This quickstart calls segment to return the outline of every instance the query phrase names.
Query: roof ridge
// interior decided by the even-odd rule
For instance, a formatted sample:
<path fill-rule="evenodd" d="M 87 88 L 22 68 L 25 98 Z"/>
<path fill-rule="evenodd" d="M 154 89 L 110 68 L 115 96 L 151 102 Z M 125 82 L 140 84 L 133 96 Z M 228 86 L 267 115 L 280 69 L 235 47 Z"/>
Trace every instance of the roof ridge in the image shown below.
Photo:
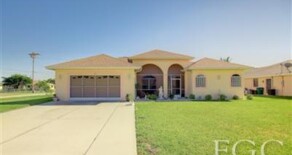
<path fill-rule="evenodd" d="M 280 65 L 285 62 L 290 61 L 292 61 L 292 59 L 288 59 L 286 60 L 281 62 L 275 63 L 271 65 L 264 66 L 260 67 L 256 67 L 257 69 L 262 68 L 266 68 L 278 65 Z"/>
<path fill-rule="evenodd" d="M 117 60 L 118 61 L 122 62 L 122 63 L 131 65 L 132 66 L 136 66 L 134 64 L 127 62 L 115 57 L 109 56 L 110 57 Z"/>
<path fill-rule="evenodd" d="M 102 54 L 95 55 L 93 56 L 89 56 L 81 58 L 76 59 L 63 62 L 57 64 L 69 63 L 70 62 L 79 61 L 85 59 L 96 57 L 103 55 L 108 56 L 108 55 L 102 53 Z"/>
<path fill-rule="evenodd" d="M 186 69 L 193 69 L 197 68 L 197 69 L 201 68 L 201 69 L 205 68 L 210 69 L 228 69 L 242 68 L 242 69 L 246 68 L 250 68 L 250 66 L 238 64 L 236 63 L 227 62 L 219 60 L 212 58 L 204 57 L 192 63 L 185 68 Z"/>
<path fill-rule="evenodd" d="M 135 66 L 133 63 L 127 62 L 124 61 L 119 58 L 129 58 L 127 57 L 121 57 L 117 58 L 113 57 L 116 59 L 121 62 L 129 64 L 133 66 Z"/>
<path fill-rule="evenodd" d="M 205 56 L 204 58 L 202 58 L 198 60 L 193 62 L 186 67 L 184 68 L 187 68 L 193 65 L 206 58 Z"/>
<path fill-rule="evenodd" d="M 218 60 L 213 58 L 204 57 L 207 59 L 218 61 L 228 64 L 228 63 L 231 64 L 239 65 L 243 66 L 252 67 L 250 66 L 245 65 L 232 62 L 227 62 L 222 60 Z"/>
<path fill-rule="evenodd" d="M 168 58 L 169 58 L 177 56 L 179 60 L 180 59 L 193 59 L 193 57 L 191 56 L 179 53 L 174 53 L 176 52 L 169 51 L 158 49 L 152 49 L 154 50 L 150 50 L 145 52 L 141 52 L 132 56 L 128 57 L 133 59 L 137 58 L 138 60 L 139 58 L 143 59 L 144 56 L 146 60 L 148 58 L 152 59 L 154 58 L 152 57 L 156 57 L 150 54 L 154 53 L 155 55 L 155 52 L 159 52 L 165 55 L 165 54 L 167 55 L 168 54 L 171 56 L 169 57 Z M 167 59 L 167 57 L 166 55 L 166 59 Z M 163 57 L 162 58 L 163 60 Z"/>
<path fill-rule="evenodd" d="M 100 54 L 92 56 L 82 58 L 64 62 L 47 66 L 45 67 L 49 69 L 51 68 L 55 68 L 66 67 L 64 68 L 76 67 L 77 64 L 84 67 L 96 67 L 100 66 L 107 67 L 140 67 L 138 66 L 133 64 L 122 60 L 117 58 L 103 53 L 104 54 Z"/>

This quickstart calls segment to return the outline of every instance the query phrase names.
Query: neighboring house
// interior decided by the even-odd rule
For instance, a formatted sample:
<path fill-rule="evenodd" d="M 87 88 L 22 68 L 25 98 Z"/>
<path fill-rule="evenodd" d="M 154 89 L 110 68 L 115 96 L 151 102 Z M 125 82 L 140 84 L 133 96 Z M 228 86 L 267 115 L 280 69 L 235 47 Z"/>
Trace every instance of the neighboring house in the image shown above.
<path fill-rule="evenodd" d="M 175 97 L 184 97 L 194 93 L 198 99 L 203 99 L 205 95 L 210 94 L 216 99 L 222 94 L 226 95 L 230 98 L 235 95 L 243 98 L 244 92 L 244 84 L 242 78 L 245 70 L 250 67 L 242 65 L 206 58 L 193 62 L 193 57 L 189 56 L 160 50 L 153 50 L 144 53 L 128 57 L 116 58 L 103 54 L 86 58 L 71 61 L 49 66 L 47 68 L 55 71 L 55 84 L 57 97 L 63 100 L 125 100 L 126 95 L 129 94 L 136 97 L 143 98 L 148 94 L 158 94 L 159 87 L 162 87 L 165 99 L 172 93 Z"/>
<path fill-rule="evenodd" d="M 245 87 L 250 90 L 250 91 L 255 90 L 258 88 L 264 88 L 264 95 L 271 95 L 288 96 L 292 96 L 292 60 L 287 60 L 287 61 L 264 67 L 252 69 L 245 74 Z"/>

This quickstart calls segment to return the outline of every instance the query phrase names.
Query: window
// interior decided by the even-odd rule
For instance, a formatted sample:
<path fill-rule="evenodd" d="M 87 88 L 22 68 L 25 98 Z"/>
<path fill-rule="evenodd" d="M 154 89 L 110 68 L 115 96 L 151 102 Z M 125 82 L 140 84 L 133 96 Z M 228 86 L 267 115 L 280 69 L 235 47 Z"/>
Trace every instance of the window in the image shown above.
<path fill-rule="evenodd" d="M 234 74 L 233 76 L 232 74 L 231 81 L 231 86 L 234 87 L 241 87 L 241 79 L 240 75 L 236 74 Z"/>
<path fill-rule="evenodd" d="M 258 87 L 258 80 L 259 79 L 255 78 L 253 80 L 253 85 L 254 87 Z"/>
<path fill-rule="evenodd" d="M 196 87 L 205 87 L 206 85 L 206 79 L 204 75 L 197 75 L 196 78 Z"/>
<path fill-rule="evenodd" d="M 156 78 L 153 76 L 144 76 L 142 82 L 142 89 L 147 90 L 156 90 Z"/>

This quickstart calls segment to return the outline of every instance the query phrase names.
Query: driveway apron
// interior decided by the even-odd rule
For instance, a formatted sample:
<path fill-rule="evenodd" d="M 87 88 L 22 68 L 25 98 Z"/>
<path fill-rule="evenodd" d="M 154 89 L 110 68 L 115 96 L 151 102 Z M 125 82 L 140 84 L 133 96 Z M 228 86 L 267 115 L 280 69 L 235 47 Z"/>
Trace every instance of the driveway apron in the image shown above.
<path fill-rule="evenodd" d="M 82 155 L 86 154 L 119 155 L 135 155 L 136 154 L 135 120 L 134 113 L 134 106 L 123 103 L 102 103 L 90 105 L 75 104 L 73 105 L 60 105 L 56 104 L 50 104 L 34 106 L 0 114 L 1 131 L 0 148 L 3 155 Z"/>

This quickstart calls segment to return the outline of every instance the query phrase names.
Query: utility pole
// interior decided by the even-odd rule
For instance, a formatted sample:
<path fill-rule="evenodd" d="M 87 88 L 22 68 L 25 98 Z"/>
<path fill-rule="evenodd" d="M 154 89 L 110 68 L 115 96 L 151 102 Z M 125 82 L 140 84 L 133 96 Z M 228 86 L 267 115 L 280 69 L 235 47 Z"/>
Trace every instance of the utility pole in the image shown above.
<path fill-rule="evenodd" d="M 31 53 L 29 53 L 29 55 L 32 59 L 32 93 L 35 93 L 34 86 L 34 64 L 36 56 L 41 55 L 39 53 L 33 52 Z"/>

